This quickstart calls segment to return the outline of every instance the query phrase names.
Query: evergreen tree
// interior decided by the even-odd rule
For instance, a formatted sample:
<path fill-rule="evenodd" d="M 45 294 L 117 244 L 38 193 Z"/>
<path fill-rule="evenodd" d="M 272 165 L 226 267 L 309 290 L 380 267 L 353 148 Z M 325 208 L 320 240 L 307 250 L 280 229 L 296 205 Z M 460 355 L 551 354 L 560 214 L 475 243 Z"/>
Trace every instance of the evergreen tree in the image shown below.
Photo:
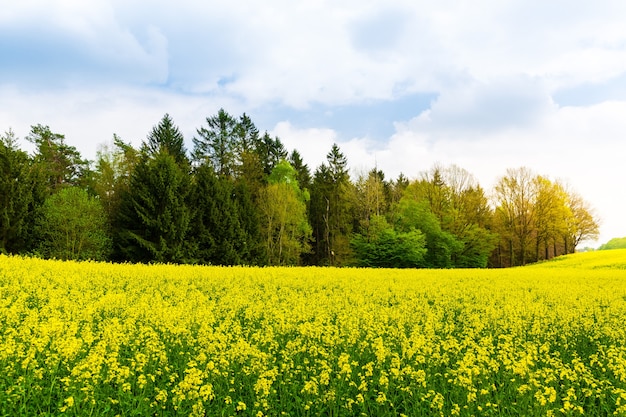
<path fill-rule="evenodd" d="M 158 125 L 154 126 L 147 138 L 145 144 L 148 154 L 154 156 L 160 153 L 165 152 L 173 156 L 176 162 L 180 166 L 186 166 L 189 162 L 186 149 L 184 143 L 184 138 L 178 127 L 174 125 L 173 121 L 169 114 L 165 114 Z"/>
<path fill-rule="evenodd" d="M 200 127 L 197 131 L 198 136 L 193 138 L 194 148 L 192 155 L 194 161 L 199 164 L 208 162 L 217 174 L 221 176 L 228 177 L 234 176 L 236 169 L 236 154 L 238 146 L 238 132 L 240 138 L 242 129 L 235 118 L 229 114 L 224 109 L 220 109 L 217 115 L 206 118 L 207 127 Z"/>
<path fill-rule="evenodd" d="M 115 246 L 118 258 L 134 262 L 162 262 L 183 263 L 192 261 L 194 251 L 193 242 L 187 241 L 192 213 L 187 203 L 190 186 L 188 173 L 179 166 L 174 157 L 167 152 L 163 151 L 151 157 L 144 153 L 134 170 L 131 176 L 129 189 L 122 193 L 120 205 L 116 223 Z"/>
<path fill-rule="evenodd" d="M 314 247 L 314 260 L 315 264 L 342 265 L 350 262 L 351 252 L 349 241 L 353 230 L 353 206 L 351 197 L 353 194 L 347 168 L 347 160 L 335 143 L 327 155 L 327 164 L 323 164 L 315 171 L 311 193 L 310 216 L 310 223 L 313 229 Z"/>
<path fill-rule="evenodd" d="M 43 202 L 44 196 L 42 192 L 44 185 L 42 177 L 37 177 L 32 170 L 31 160 L 25 152 L 19 149 L 13 131 L 8 131 L 4 136 L 0 136 L 0 253 L 18 253 L 33 249 L 28 246 L 29 236 L 31 235 L 37 209 Z"/>
<path fill-rule="evenodd" d="M 296 172 L 296 179 L 299 185 L 302 190 L 310 190 L 312 183 L 312 178 L 310 170 L 307 164 L 305 164 L 300 154 L 297 150 L 293 150 L 289 157 L 288 161 L 295 170 Z"/>
<path fill-rule="evenodd" d="M 255 199 L 264 184 L 266 175 L 265 176 L 263 165 L 258 150 L 260 144 L 259 131 L 249 117 L 244 113 L 240 118 L 235 130 L 236 136 L 235 158 L 236 162 L 236 176 L 238 181 L 245 183 Z"/>
<path fill-rule="evenodd" d="M 257 150 L 265 175 L 269 176 L 276 165 L 282 160 L 287 158 L 288 154 L 282 142 L 276 137 L 272 138 L 266 131 L 258 143 Z"/>
<path fill-rule="evenodd" d="M 249 116 L 244 113 L 239 119 L 234 131 L 236 137 L 235 146 L 237 155 L 240 156 L 247 152 L 254 152 L 259 144 L 259 132 Z"/>
<path fill-rule="evenodd" d="M 259 206 L 253 201 L 253 195 L 249 187 L 245 182 L 235 181 L 233 192 L 240 224 L 243 230 L 244 240 L 239 251 L 243 263 L 250 265 L 264 265 L 267 261 L 267 255 L 264 249 L 263 238 L 261 227 Z"/>
<path fill-rule="evenodd" d="M 192 228 L 190 232 L 190 238 L 196 245 L 195 261 L 202 264 L 225 265 L 234 265 L 248 263 L 248 251 L 246 233 L 240 222 L 240 214 L 235 196 L 234 183 L 230 179 L 218 176 L 208 164 L 203 164 L 194 171 L 194 181 L 190 203 L 195 210 Z"/>

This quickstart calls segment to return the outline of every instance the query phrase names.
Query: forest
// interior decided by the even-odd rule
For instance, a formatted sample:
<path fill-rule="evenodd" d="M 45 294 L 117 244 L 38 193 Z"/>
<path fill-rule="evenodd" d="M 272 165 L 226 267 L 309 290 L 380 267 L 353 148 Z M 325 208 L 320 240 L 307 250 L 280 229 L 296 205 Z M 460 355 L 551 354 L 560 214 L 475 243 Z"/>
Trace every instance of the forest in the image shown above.
<path fill-rule="evenodd" d="M 435 166 L 411 179 L 402 174 L 392 180 L 374 166 L 369 172 L 351 173 L 345 156 L 336 144 L 328 151 L 326 161 L 312 170 L 297 150 L 287 150 L 279 138 L 259 131 L 248 115 L 234 116 L 222 109 L 206 119 L 192 139 L 193 149 L 186 149 L 185 138 L 168 113 L 154 126 L 138 149 L 115 135 L 111 144 L 102 145 L 94 161 L 85 160 L 76 148 L 67 144 L 63 134 L 55 133 L 48 126 L 34 125 L 26 138 L 35 150 L 29 153 L 20 148 L 18 139 L 10 129 L 0 137 L 0 253 L 17 254 L 47 258 L 119 262 L 224 265 L 308 265 L 407 268 L 474 268 L 519 266 L 574 252 L 580 242 L 598 237 L 599 228 L 590 205 L 567 185 L 536 174 L 526 167 L 508 169 L 487 193 L 470 173 L 458 166 Z"/>

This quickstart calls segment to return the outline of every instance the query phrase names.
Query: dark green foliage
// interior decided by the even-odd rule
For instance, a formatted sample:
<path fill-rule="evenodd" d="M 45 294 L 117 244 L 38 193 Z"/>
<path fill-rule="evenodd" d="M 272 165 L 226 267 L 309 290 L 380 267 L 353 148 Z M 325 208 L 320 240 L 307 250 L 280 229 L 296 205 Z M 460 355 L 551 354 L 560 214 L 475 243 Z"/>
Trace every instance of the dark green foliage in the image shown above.
<path fill-rule="evenodd" d="M 312 179 L 310 170 L 307 164 L 305 164 L 300 154 L 297 150 L 293 150 L 289 157 L 288 161 L 295 170 L 296 172 L 296 179 L 299 185 L 302 190 L 309 190 L 312 184 Z"/>
<path fill-rule="evenodd" d="M 258 130 L 249 117 L 244 113 L 238 120 L 223 109 L 220 109 L 217 115 L 206 118 L 206 127 L 197 128 L 197 137 L 193 138 L 194 148 L 192 155 L 193 159 L 197 165 L 208 163 L 219 176 L 242 179 L 252 187 L 252 191 L 255 195 L 263 184 L 263 179 L 269 175 L 276 164 L 287 157 L 287 153 L 280 139 L 271 137 L 266 131 L 261 137 Z"/>
<path fill-rule="evenodd" d="M 165 114 L 158 125 L 154 126 L 147 138 L 145 145 L 149 155 L 154 156 L 160 153 L 165 152 L 173 156 L 177 164 L 183 166 L 189 163 L 186 153 L 186 149 L 184 145 L 184 138 L 177 126 L 175 126 L 169 114 Z"/>
<path fill-rule="evenodd" d="M 151 158 L 144 154 L 131 175 L 129 189 L 123 192 L 116 224 L 115 247 L 117 255 L 120 259 L 135 262 L 160 262 L 183 263 L 191 261 L 193 250 L 193 242 L 187 241 L 192 213 L 187 201 L 190 188 L 189 174 L 179 167 L 174 157 L 166 152 L 160 152 Z"/>
<path fill-rule="evenodd" d="M 258 130 L 249 117 L 244 113 L 240 118 L 235 130 L 236 169 L 235 173 L 238 181 L 246 184 L 255 197 L 264 184 L 266 176 L 261 158 L 258 149 L 260 142 L 259 134 Z"/>
<path fill-rule="evenodd" d="M 236 137 L 236 151 L 238 155 L 240 155 L 246 152 L 252 152 L 257 148 L 259 141 L 259 132 L 249 116 L 244 113 L 240 118 L 234 130 L 234 133 Z"/>
<path fill-rule="evenodd" d="M 235 265 L 249 262 L 249 251 L 246 233 L 240 221 L 239 205 L 236 198 L 234 183 L 229 179 L 218 176 L 209 165 L 203 164 L 195 170 L 193 189 L 190 199 L 190 204 L 194 209 L 195 214 L 189 238 L 194 241 L 197 247 L 194 258 L 196 262 L 204 264 L 225 265 Z"/>
<path fill-rule="evenodd" d="M 257 153 L 259 156 L 265 174 L 269 176 L 274 167 L 282 160 L 287 158 L 288 153 L 279 138 L 272 138 L 266 131 L 257 146 Z"/>
<path fill-rule="evenodd" d="M 241 138 L 241 130 L 238 126 L 236 119 L 223 109 L 219 109 L 218 115 L 206 118 L 207 127 L 200 127 L 197 131 L 198 136 L 193 138 L 194 148 L 192 154 L 193 160 L 200 164 L 205 163 L 209 163 L 216 173 L 221 176 L 230 177 L 235 173 L 237 142 L 238 138 Z"/>
<path fill-rule="evenodd" d="M 252 265 L 265 265 L 267 261 L 267 255 L 264 249 L 262 233 L 260 223 L 260 214 L 258 205 L 253 200 L 253 195 L 249 187 L 245 182 L 240 181 L 235 183 L 233 190 L 236 209 L 239 216 L 239 222 L 243 231 L 244 242 L 240 249 L 239 255 L 243 264 Z"/>
<path fill-rule="evenodd" d="M 111 242 L 106 232 L 107 228 L 107 219 L 103 208 L 99 200 L 91 196 L 83 189 L 76 187 L 66 187 L 48 198 L 45 202 L 38 220 L 36 230 L 39 241 L 37 252 L 45 257 L 66 260 L 106 260 L 111 248 Z"/>
<path fill-rule="evenodd" d="M 406 232 L 396 232 L 386 221 L 383 216 L 373 216 L 370 223 L 369 236 L 358 234 L 352 239 L 351 244 L 354 250 L 356 259 L 356 265 L 362 267 L 405 268 L 416 268 L 425 266 L 426 244 L 426 237 L 418 230 L 413 229 Z"/>
<path fill-rule="evenodd" d="M 545 259 L 574 250 L 581 240 L 597 237 L 599 227 L 587 202 L 558 183 L 528 175 L 526 170 L 511 171 L 495 186 L 496 208 L 490 206 L 484 192 L 470 174 L 457 166 L 435 167 L 412 182 L 403 175 L 390 182 L 377 167 L 351 180 L 345 155 L 335 143 L 313 175 L 297 150 L 289 154 L 280 139 L 265 132 L 261 134 L 247 114 L 235 118 L 222 109 L 198 129 L 191 160 L 187 157 L 183 135 L 167 113 L 154 127 L 139 150 L 115 137 L 113 146 L 99 151 L 93 172 L 74 147 L 66 144 L 64 136 L 43 125 L 33 126 L 27 139 L 36 146 L 32 157 L 18 149 L 12 132 L 0 140 L 0 252 L 37 253 L 66 258 L 81 256 L 71 251 L 53 255 L 49 245 L 43 243 L 45 220 L 54 210 L 43 201 L 64 189 L 78 187 L 97 199 L 104 209 L 105 231 L 114 241 L 111 260 L 139 262 L 177 262 L 229 265 L 238 264 L 290 264 L 449 268 L 460 267 L 510 266 Z M 607 249 L 622 244 L 613 240 L 600 248 Z"/>
<path fill-rule="evenodd" d="M 188 236 L 193 213 L 188 203 L 191 184 L 190 179 L 190 168 L 184 145 L 184 138 L 167 113 L 156 127 L 150 132 L 139 157 L 131 146 L 117 140 L 115 144 L 118 150 L 113 159 L 113 176 L 117 177 L 114 193 L 119 196 L 119 208 L 114 222 L 115 256 L 120 260 L 129 260 L 135 262 L 162 262 L 181 263 L 192 262 L 195 242 L 189 241 Z"/>
<path fill-rule="evenodd" d="M 349 243 L 353 230 L 352 199 L 352 185 L 349 178 L 346 158 L 335 143 L 327 156 L 327 164 L 323 164 L 316 170 L 311 188 L 310 221 L 313 231 L 314 240 L 312 261 L 316 264 L 327 265 L 342 265 L 350 262 L 351 250 Z"/>
<path fill-rule="evenodd" d="M 32 230 L 37 210 L 43 202 L 45 196 L 44 189 L 43 177 L 36 175 L 40 172 L 33 170 L 31 160 L 25 152 L 18 149 L 13 132 L 10 131 L 0 138 L 0 253 L 18 253 L 27 251 L 29 238 L 32 234 Z"/>

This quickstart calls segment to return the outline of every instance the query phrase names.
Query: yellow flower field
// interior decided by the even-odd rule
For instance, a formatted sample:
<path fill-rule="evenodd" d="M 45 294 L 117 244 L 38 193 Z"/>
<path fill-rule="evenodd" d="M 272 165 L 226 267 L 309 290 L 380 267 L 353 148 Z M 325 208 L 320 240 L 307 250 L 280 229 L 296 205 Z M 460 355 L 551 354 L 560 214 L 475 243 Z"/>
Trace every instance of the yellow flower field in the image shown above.
<path fill-rule="evenodd" d="M 421 415 L 497 416 L 626 415 L 626 251 L 616 250 L 573 255 L 556 261 L 529 267 L 501 270 L 380 270 L 313 268 L 271 268 L 122 265 L 63 262 L 0 256 L 0 415 L 91 415 L 95 416 L 170 415 L 214 416 Z"/>

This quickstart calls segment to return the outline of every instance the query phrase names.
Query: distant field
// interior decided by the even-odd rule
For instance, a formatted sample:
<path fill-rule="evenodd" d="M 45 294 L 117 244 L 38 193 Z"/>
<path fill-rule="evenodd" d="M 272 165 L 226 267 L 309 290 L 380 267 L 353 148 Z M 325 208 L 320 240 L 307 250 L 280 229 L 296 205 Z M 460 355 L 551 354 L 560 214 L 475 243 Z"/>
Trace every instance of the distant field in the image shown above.
<path fill-rule="evenodd" d="M 626 249 L 578 254 L 538 265 L 502 270 L 379 270 L 315 268 L 269 268 L 120 265 L 48 261 L 0 256 L 0 415 L 201 416 L 433 415 L 450 416 L 626 415 Z"/>

